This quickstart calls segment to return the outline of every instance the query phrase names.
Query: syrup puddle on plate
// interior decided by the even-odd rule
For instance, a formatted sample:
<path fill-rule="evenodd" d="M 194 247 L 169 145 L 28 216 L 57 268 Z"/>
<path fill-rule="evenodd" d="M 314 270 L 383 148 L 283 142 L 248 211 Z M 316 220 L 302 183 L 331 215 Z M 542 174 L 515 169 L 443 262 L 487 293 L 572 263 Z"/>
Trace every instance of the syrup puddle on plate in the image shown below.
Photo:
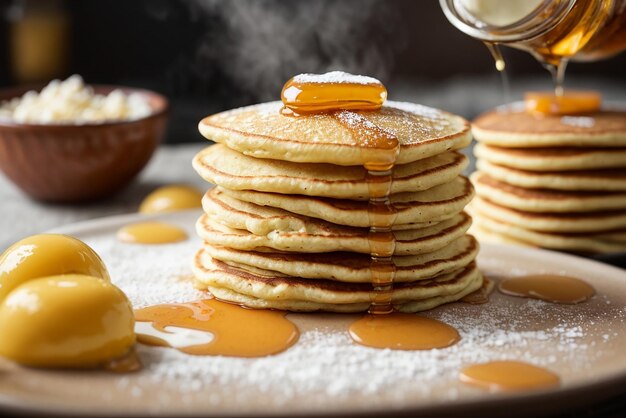
<path fill-rule="evenodd" d="M 460 340 L 460 335 L 455 328 L 440 321 L 415 314 L 408 314 L 395 312 L 388 314 L 369 314 L 354 322 L 349 329 L 350 336 L 358 344 L 370 347 L 383 349 L 387 348 L 398 350 L 427 350 L 451 346 Z"/>
<path fill-rule="evenodd" d="M 528 390 L 557 386 L 561 383 L 559 376 L 548 370 L 528 363 L 517 361 L 493 361 L 487 363 L 468 366 L 461 370 L 459 378 L 464 383 L 494 391 Z"/>
<path fill-rule="evenodd" d="M 539 275 L 530 275 L 505 279 L 500 282 L 498 286 L 499 291 L 505 294 L 515 296 L 533 298 L 549 302 L 563 304 L 575 304 L 583 302 L 591 298 L 595 293 L 594 288 L 583 280 L 571 277 L 549 274 L 541 274 Z"/>
<path fill-rule="evenodd" d="M 279 353 L 294 345 L 299 338 L 299 331 L 295 324 L 285 318 L 286 312 L 267 310 L 253 310 L 212 299 L 207 299 L 188 303 L 155 305 L 136 310 L 138 341 L 148 345 L 171 347 L 188 354 L 197 355 L 218 355 L 240 357 L 261 357 Z"/>

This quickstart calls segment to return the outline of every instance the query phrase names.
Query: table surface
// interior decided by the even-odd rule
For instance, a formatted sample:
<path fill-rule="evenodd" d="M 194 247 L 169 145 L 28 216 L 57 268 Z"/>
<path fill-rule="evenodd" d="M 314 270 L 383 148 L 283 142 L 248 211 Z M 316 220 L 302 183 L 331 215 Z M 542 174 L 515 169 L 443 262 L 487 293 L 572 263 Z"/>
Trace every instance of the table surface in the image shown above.
<path fill-rule="evenodd" d="M 0 175 L 0 243 L 0 252 L 12 243 L 26 236 L 48 230 L 62 225 L 90 219 L 136 211 L 142 199 L 151 191 L 160 186 L 181 183 L 195 185 L 203 189 L 208 186 L 195 172 L 191 166 L 191 160 L 198 151 L 208 144 L 204 143 L 171 146 L 162 146 L 147 167 L 131 185 L 117 196 L 106 201 L 77 206 L 43 204 L 32 200 L 21 193 L 8 179 Z M 559 417 L 626 417 L 626 396 L 620 396 L 597 405 L 591 405 L 575 412 L 569 412 Z"/>

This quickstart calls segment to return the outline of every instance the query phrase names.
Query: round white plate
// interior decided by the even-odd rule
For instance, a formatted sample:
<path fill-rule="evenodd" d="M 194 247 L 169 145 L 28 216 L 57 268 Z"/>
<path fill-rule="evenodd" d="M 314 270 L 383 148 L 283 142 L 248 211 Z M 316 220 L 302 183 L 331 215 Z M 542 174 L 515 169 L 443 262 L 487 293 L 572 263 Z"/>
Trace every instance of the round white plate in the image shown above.
<path fill-rule="evenodd" d="M 423 351 L 399 351 L 370 349 L 353 344 L 345 330 L 358 315 L 312 314 L 288 314 L 301 330 L 300 341 L 287 351 L 274 356 L 252 359 L 189 356 L 171 349 L 139 345 L 138 350 L 145 367 L 140 373 L 122 375 L 91 371 L 38 370 L 20 367 L 7 361 L 0 361 L 0 409 L 28 412 L 86 415 L 159 415 L 163 416 L 280 415 L 379 415 L 405 413 L 409 416 L 455 415 L 462 416 L 499 414 L 506 410 L 531 414 L 560 410 L 607 397 L 623 389 L 626 378 L 626 272 L 603 264 L 559 253 L 506 246 L 483 245 L 478 261 L 482 272 L 492 277 L 537 273 L 567 274 L 584 279 L 595 287 L 597 294 L 591 301 L 577 305 L 557 305 L 495 293 L 486 305 L 452 304 L 424 313 L 456 327 L 462 336 L 461 342 L 446 349 Z M 196 300 L 207 296 L 192 287 L 190 262 L 201 243 L 194 233 L 194 224 L 200 212 L 191 211 L 150 217 L 182 226 L 192 237 L 183 243 L 160 245 L 133 245 L 116 242 L 115 232 L 123 225 L 147 219 L 140 215 L 119 216 L 62 227 L 55 231 L 73 235 L 87 242 L 103 257 L 115 283 L 126 292 L 136 307 L 159 303 Z M 466 365 L 500 359 L 518 359 L 548 368 L 561 375 L 562 385 L 556 389 L 516 393 L 492 393 L 464 385 L 458 381 L 459 370 Z"/>

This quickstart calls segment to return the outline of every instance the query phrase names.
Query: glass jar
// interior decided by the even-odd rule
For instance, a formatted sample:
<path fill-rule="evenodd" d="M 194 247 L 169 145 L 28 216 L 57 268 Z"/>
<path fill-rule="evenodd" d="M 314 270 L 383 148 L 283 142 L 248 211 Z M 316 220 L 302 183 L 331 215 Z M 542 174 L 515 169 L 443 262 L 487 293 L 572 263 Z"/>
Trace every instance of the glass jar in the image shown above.
<path fill-rule="evenodd" d="M 565 60 L 593 61 L 610 57 L 626 49 L 626 0 L 440 0 L 441 7 L 449 21 L 461 31 L 490 45 L 501 44 L 528 51 L 544 64 L 557 67 Z"/>

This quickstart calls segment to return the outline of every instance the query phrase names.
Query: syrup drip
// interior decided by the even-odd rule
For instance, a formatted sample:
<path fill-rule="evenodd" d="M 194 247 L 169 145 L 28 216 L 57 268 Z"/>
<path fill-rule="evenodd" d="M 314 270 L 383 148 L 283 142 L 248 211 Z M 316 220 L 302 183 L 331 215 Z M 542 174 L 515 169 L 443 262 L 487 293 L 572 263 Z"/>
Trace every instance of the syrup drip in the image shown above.
<path fill-rule="evenodd" d="M 393 170 L 400 148 L 398 139 L 391 133 L 377 126 L 360 114 L 342 110 L 332 114 L 338 122 L 351 131 L 354 138 L 358 138 L 361 149 L 374 152 L 362 153 L 362 163 L 367 171 L 367 180 L 369 197 L 368 214 L 370 229 L 368 237 L 371 259 L 370 268 L 371 278 L 375 293 L 369 311 L 373 314 L 387 314 L 393 311 L 392 300 L 393 286 L 396 270 L 396 266 L 392 259 L 396 243 L 392 228 L 397 216 L 397 210 L 391 203 L 389 198 L 393 179 Z"/>
<path fill-rule="evenodd" d="M 503 100 L 506 104 L 511 101 L 510 85 L 506 68 L 506 64 L 498 44 L 487 42 L 483 42 L 493 57 L 494 59 L 496 69 L 500 75 L 502 86 L 503 96 Z"/>
<path fill-rule="evenodd" d="M 538 299 L 553 303 L 566 304 L 575 304 L 583 302 L 591 298 L 595 293 L 594 288 L 587 283 L 579 279 L 571 277 L 555 275 L 531 275 L 506 279 L 500 282 L 498 288 L 501 292 L 508 295 Z"/>
<path fill-rule="evenodd" d="M 349 332 L 353 340 L 359 344 L 374 348 L 402 350 L 425 350 L 448 347 L 459 341 L 460 337 L 456 329 L 440 321 L 413 314 L 407 314 L 395 312 L 387 315 L 367 315 L 356 321 L 349 327 Z"/>
<path fill-rule="evenodd" d="M 484 304 L 489 302 L 489 298 L 495 287 L 494 282 L 487 277 L 483 277 L 483 282 L 481 287 L 477 290 L 471 293 L 460 299 L 461 302 L 472 304 Z"/>
<path fill-rule="evenodd" d="M 156 333 L 137 333 L 138 342 L 149 345 L 172 347 L 168 341 L 167 334 L 173 335 L 176 329 L 196 330 L 212 334 L 209 342 L 191 345 L 173 347 L 184 353 L 195 355 L 221 355 L 239 357 L 261 357 L 279 353 L 287 349 L 297 342 L 299 335 L 297 327 L 285 317 L 286 313 L 278 311 L 245 309 L 239 306 L 212 299 L 208 299 L 181 304 L 166 304 L 147 307 L 135 311 L 136 320 L 140 322 L 151 322 Z"/>
<path fill-rule="evenodd" d="M 501 73 L 505 71 L 506 65 L 500 49 L 498 45 L 494 43 L 486 42 L 485 41 L 485 45 L 493 57 L 495 62 L 495 67 L 497 71 Z"/>
<path fill-rule="evenodd" d="M 469 366 L 462 370 L 459 377 L 462 382 L 472 385 L 487 389 L 491 391 L 502 391 L 523 390 L 545 388 L 559 385 L 560 381 L 559 377 L 550 371 L 527 363 L 516 361 L 494 361 L 488 363 Z"/>
<path fill-rule="evenodd" d="M 145 222 L 128 225 L 117 231 L 117 238 L 122 242 L 136 244 L 161 244 L 178 242 L 186 240 L 188 236 L 184 230 L 174 225 L 160 222 Z"/>
<path fill-rule="evenodd" d="M 562 97 L 564 92 L 564 83 L 565 71 L 567 67 L 568 59 L 562 57 L 556 65 L 548 64 L 545 65 L 552 77 L 553 81 L 554 88 L 554 92 L 556 97 Z"/>

